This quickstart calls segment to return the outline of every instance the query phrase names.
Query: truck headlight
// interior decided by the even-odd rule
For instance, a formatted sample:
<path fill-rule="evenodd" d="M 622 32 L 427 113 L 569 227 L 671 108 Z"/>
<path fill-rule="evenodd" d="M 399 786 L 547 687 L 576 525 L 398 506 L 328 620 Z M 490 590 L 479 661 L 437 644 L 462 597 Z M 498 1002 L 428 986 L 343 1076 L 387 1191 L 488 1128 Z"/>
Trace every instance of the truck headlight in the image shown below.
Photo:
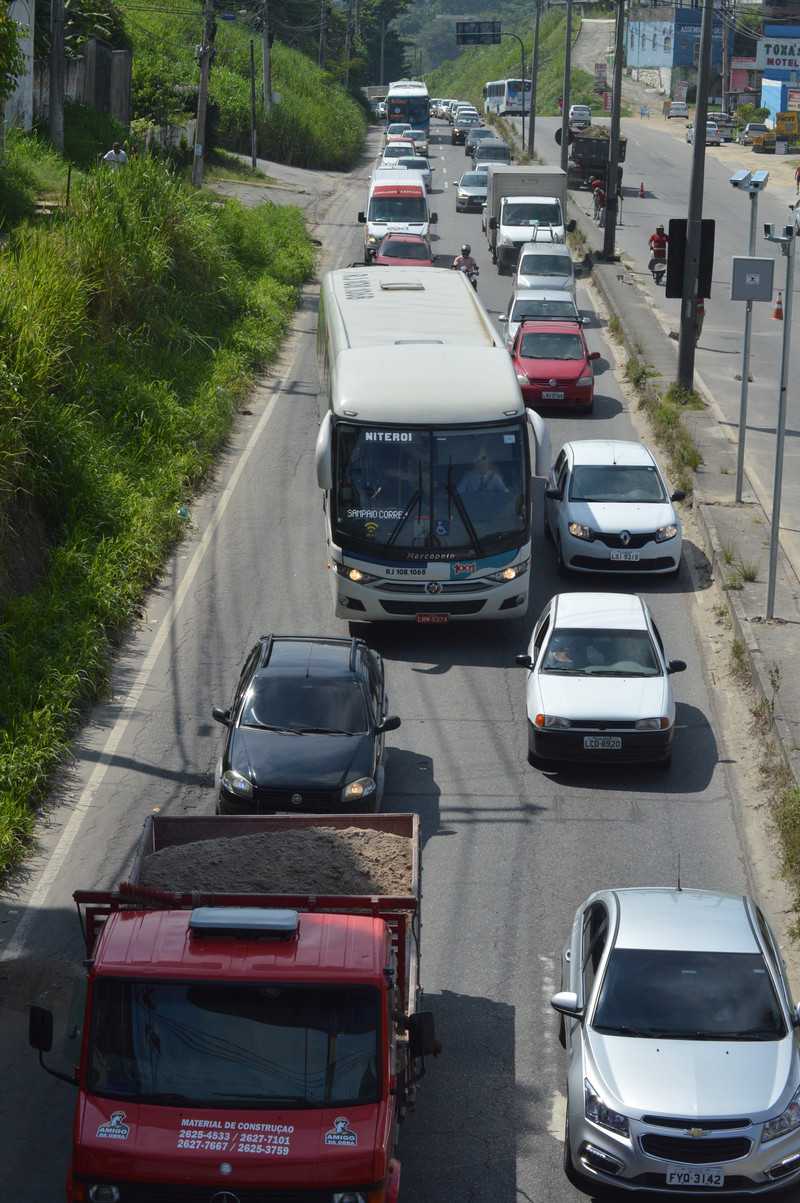
<path fill-rule="evenodd" d="M 222 788 L 227 792 L 240 798 L 251 799 L 253 795 L 253 787 L 251 781 L 234 769 L 229 769 L 222 775 L 221 782 Z"/>
<path fill-rule="evenodd" d="M 568 523 L 568 532 L 575 538 L 586 541 L 591 541 L 593 537 L 593 531 L 589 526 L 575 521 Z"/>
<path fill-rule="evenodd" d="M 764 1124 L 762 1131 L 762 1144 L 791 1132 L 800 1127 L 800 1086 L 796 1091 L 784 1112 Z"/>
<path fill-rule="evenodd" d="M 362 777 L 346 785 L 342 791 L 341 796 L 341 801 L 345 802 L 362 800 L 375 792 L 376 784 L 373 778 L 369 777 Z"/>
<path fill-rule="evenodd" d="M 585 1097 L 585 1115 L 590 1121 L 619 1135 L 627 1137 L 629 1133 L 629 1124 L 628 1117 L 621 1114 L 608 1107 L 599 1097 L 587 1079 L 584 1080 Z"/>
<path fill-rule="evenodd" d="M 530 561 L 526 560 L 515 565 L 507 567 L 495 573 L 489 574 L 487 579 L 502 582 L 508 582 L 516 579 L 528 570 Z"/>
<path fill-rule="evenodd" d="M 367 244 L 372 245 L 378 245 L 381 240 L 380 236 L 368 234 L 366 240 Z"/>
<path fill-rule="evenodd" d="M 677 536 L 678 530 L 677 525 L 673 524 L 669 524 L 656 530 L 656 542 L 660 542 L 667 541 Z"/>
<path fill-rule="evenodd" d="M 458 191 L 457 195 L 457 199 L 464 200 L 470 199 L 467 193 L 462 191 Z"/>

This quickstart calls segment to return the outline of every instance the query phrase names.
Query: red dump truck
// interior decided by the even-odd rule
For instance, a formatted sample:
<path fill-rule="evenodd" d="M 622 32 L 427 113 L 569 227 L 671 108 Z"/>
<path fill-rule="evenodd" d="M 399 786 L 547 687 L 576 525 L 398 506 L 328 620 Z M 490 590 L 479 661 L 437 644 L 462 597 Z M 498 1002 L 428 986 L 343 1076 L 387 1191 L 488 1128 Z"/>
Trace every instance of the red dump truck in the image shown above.
<path fill-rule="evenodd" d="M 67 1199 L 76 1203 L 396 1203 L 400 1186 L 398 1127 L 413 1101 L 426 1056 L 438 1052 L 431 1013 L 419 1012 L 420 874 L 418 820 L 414 814 L 334 816 L 149 816 L 129 880 L 112 892 L 77 891 L 88 956 L 88 991 L 80 1062 L 73 1079 L 78 1091 Z M 313 882 L 350 881 L 377 840 L 378 862 L 397 892 L 316 892 Z M 41 1057 L 52 1048 L 53 1013 L 34 1006 L 30 1014 L 30 1041 Z M 252 892 L 252 880 L 286 880 L 287 866 L 311 884 L 299 892 Z M 228 888 L 244 879 L 245 891 Z"/>

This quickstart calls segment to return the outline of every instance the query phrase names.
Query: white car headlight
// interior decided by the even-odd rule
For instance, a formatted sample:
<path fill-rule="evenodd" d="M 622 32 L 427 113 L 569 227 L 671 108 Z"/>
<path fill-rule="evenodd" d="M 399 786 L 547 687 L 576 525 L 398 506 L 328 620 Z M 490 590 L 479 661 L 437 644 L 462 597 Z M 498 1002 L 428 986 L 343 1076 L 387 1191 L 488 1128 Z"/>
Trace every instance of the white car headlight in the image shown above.
<path fill-rule="evenodd" d="M 649 730 L 667 730 L 670 724 L 669 717 L 661 716 L 659 717 L 646 718 L 635 721 L 635 729 L 640 731 Z"/>
<path fill-rule="evenodd" d="M 768 1142 L 786 1134 L 800 1127 L 800 1086 L 796 1091 L 786 1109 L 778 1116 L 766 1122 L 762 1130 L 762 1143 Z"/>
<path fill-rule="evenodd" d="M 489 574 L 487 579 L 503 582 L 513 581 L 527 571 L 529 566 L 529 559 L 515 565 L 507 567 L 495 573 Z"/>
<path fill-rule="evenodd" d="M 629 1124 L 628 1117 L 616 1112 L 605 1104 L 594 1090 L 589 1081 L 585 1079 L 584 1083 L 585 1097 L 585 1115 L 588 1120 L 619 1135 L 627 1137 L 629 1133 Z"/>
<path fill-rule="evenodd" d="M 575 521 L 568 523 L 568 531 L 575 538 L 587 541 L 591 541 L 593 537 L 593 531 L 589 526 Z"/>
<path fill-rule="evenodd" d="M 659 542 L 667 541 L 677 536 L 678 530 L 677 525 L 673 524 L 669 524 L 656 530 L 656 541 Z"/>
<path fill-rule="evenodd" d="M 588 374 L 578 378 L 577 383 L 577 387 L 588 387 L 592 385 L 594 379 L 593 374 Z"/>
<path fill-rule="evenodd" d="M 229 769 L 222 775 L 221 784 L 224 790 L 229 793 L 238 797 L 246 799 L 251 799 L 253 795 L 253 787 L 251 781 L 234 769 Z"/>
<path fill-rule="evenodd" d="M 362 777 L 346 785 L 342 791 L 341 796 L 341 801 L 345 802 L 362 800 L 375 792 L 376 784 L 373 778 L 369 777 Z"/>

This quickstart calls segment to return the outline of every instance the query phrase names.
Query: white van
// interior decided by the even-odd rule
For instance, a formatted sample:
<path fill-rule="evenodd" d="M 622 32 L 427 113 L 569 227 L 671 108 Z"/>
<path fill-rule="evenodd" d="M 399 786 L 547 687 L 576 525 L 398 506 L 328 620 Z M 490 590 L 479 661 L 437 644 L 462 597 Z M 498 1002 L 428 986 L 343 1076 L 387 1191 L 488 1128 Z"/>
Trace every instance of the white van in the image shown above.
<path fill-rule="evenodd" d="M 370 263 L 377 247 L 386 233 L 418 233 L 427 239 L 430 234 L 430 226 L 437 223 L 438 215 L 429 211 L 425 183 L 419 173 L 402 169 L 390 169 L 377 170 L 371 179 L 366 210 L 358 213 L 358 222 L 365 225 L 364 262 Z"/>

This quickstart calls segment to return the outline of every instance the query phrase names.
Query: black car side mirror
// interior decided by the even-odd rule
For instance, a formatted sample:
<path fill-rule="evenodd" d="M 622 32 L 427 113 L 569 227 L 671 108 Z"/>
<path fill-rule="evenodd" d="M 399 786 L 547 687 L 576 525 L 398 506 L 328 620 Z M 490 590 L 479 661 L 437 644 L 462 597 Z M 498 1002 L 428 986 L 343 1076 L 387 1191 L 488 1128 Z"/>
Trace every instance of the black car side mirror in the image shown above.
<path fill-rule="evenodd" d="M 441 1043 L 436 1039 L 434 1017 L 432 1012 L 418 1012 L 409 1017 L 405 1024 L 409 1035 L 409 1044 L 412 1058 L 419 1058 L 429 1055 L 437 1056 L 441 1051 Z"/>
<path fill-rule="evenodd" d="M 567 232 L 571 233 L 575 231 L 576 227 L 576 223 L 575 219 L 571 219 L 567 224 L 566 228 Z"/>
<path fill-rule="evenodd" d="M 51 1051 L 53 1040 L 53 1013 L 48 1009 L 33 1005 L 29 1009 L 29 1021 L 28 1038 L 30 1046 L 39 1052 L 39 1062 L 42 1068 L 52 1076 L 71 1085 L 76 1085 L 75 1075 L 67 1075 L 51 1068 L 44 1062 L 43 1053 Z"/>
<path fill-rule="evenodd" d="M 552 500 L 557 500 L 561 498 L 561 493 L 560 489 L 556 488 L 545 488 L 545 498 Z"/>
<path fill-rule="evenodd" d="M 401 726 L 401 720 L 399 716 L 393 715 L 385 717 L 376 725 L 376 733 L 384 733 L 396 730 Z"/>
<path fill-rule="evenodd" d="M 533 666 L 531 657 L 527 654 L 517 654 L 515 657 L 515 662 L 517 666 L 524 667 L 529 669 Z"/>
<path fill-rule="evenodd" d="M 366 224 L 366 217 L 364 212 L 359 212 L 357 220 L 359 224 Z"/>
<path fill-rule="evenodd" d="M 438 214 L 434 212 L 430 214 L 429 220 L 429 224 L 438 224 Z"/>
<path fill-rule="evenodd" d="M 685 500 L 686 494 L 684 490 L 678 489 L 671 494 L 670 499 L 673 502 L 679 502 Z"/>
<path fill-rule="evenodd" d="M 688 666 L 685 661 L 679 659 L 669 660 L 668 669 L 669 674 L 684 672 Z"/>
<path fill-rule="evenodd" d="M 226 726 L 230 726 L 231 717 L 230 710 L 215 706 L 212 709 L 212 716 L 214 720 Z"/>

